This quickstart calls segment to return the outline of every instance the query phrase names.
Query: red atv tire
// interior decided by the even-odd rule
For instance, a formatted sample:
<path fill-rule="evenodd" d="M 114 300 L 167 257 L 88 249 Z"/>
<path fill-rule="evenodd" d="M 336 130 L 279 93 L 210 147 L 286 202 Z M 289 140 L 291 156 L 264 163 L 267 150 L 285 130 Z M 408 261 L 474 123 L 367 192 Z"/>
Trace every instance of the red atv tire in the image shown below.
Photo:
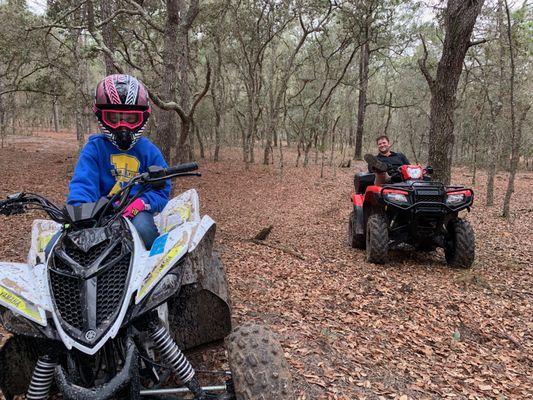
<path fill-rule="evenodd" d="M 446 261 L 450 266 L 467 269 L 471 267 L 474 261 L 475 255 L 475 235 L 473 229 L 468 221 L 457 218 L 449 222 L 447 228 L 448 232 L 448 236 L 446 239 L 446 244 L 444 248 Z"/>
<path fill-rule="evenodd" d="M 388 256 L 389 243 L 388 226 L 386 215 L 379 213 L 373 213 L 368 219 L 366 227 L 366 261 L 378 264 L 382 264 L 386 263 Z"/>
<path fill-rule="evenodd" d="M 356 226 L 357 222 L 356 219 L 356 215 L 354 211 L 352 211 L 349 217 L 348 226 L 348 243 L 352 248 L 365 249 L 366 245 L 365 234 L 356 234 Z"/>

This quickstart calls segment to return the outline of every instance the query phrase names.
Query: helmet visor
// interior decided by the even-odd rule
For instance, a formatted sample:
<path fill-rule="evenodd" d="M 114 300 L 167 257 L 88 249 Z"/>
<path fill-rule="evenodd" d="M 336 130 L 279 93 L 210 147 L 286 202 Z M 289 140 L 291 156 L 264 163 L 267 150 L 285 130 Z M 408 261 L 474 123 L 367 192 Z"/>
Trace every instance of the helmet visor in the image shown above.
<path fill-rule="evenodd" d="M 103 109 L 102 112 L 102 120 L 105 125 L 114 130 L 123 127 L 132 130 L 139 128 L 143 123 L 143 111 L 137 110 L 121 110 Z"/>

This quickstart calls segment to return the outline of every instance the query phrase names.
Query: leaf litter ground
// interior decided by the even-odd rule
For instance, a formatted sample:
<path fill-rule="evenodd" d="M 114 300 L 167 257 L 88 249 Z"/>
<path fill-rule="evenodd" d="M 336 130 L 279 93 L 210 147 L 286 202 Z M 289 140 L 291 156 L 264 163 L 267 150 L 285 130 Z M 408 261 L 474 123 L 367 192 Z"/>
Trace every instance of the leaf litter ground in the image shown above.
<path fill-rule="evenodd" d="M 474 267 L 467 271 L 448 268 L 441 252 L 421 253 L 393 251 L 386 266 L 368 264 L 362 251 L 349 248 L 346 239 L 346 222 L 351 206 L 349 198 L 355 171 L 365 166 L 361 163 L 350 169 L 325 168 L 325 177 L 320 179 L 320 166 L 294 168 L 293 154 L 284 155 L 290 160 L 281 177 L 277 167 L 253 165 L 246 172 L 237 152 L 227 151 L 220 163 L 201 161 L 202 178 L 188 178 L 174 183 L 174 194 L 193 187 L 199 191 L 202 210 L 217 221 L 217 245 L 229 276 L 234 323 L 254 321 L 268 324 L 281 340 L 294 377 L 297 399 L 509 399 L 532 398 L 533 354 L 532 266 L 533 210 L 531 204 L 533 173 L 518 173 L 512 205 L 513 214 L 509 222 L 498 217 L 506 183 L 506 173 L 497 174 L 495 207 L 484 207 L 485 175 L 478 176 L 475 206 L 467 218 L 475 226 L 477 251 Z M 64 201 L 76 158 L 76 145 L 69 135 L 44 133 L 33 137 L 10 137 L 6 148 L 0 149 L 1 197 L 16 191 L 29 191 L 43 194 L 60 203 Z M 0 217 L 0 260 L 23 261 L 28 249 L 31 220 L 43 215 L 33 213 L 9 218 Z M 202 367 L 225 367 L 225 356 L 221 346 L 212 346 L 205 351 L 191 353 L 193 363 Z M 469 170 L 454 169 L 454 183 L 469 185 L 472 179 Z M 271 225 L 271 231 L 262 246 L 249 240 Z"/>

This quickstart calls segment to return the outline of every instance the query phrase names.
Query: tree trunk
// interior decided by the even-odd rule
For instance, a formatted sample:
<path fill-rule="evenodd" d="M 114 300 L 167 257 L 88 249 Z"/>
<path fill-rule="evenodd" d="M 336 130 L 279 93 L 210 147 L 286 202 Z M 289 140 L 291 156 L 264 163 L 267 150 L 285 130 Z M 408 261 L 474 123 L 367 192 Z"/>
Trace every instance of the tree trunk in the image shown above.
<path fill-rule="evenodd" d="M 364 126 L 367 103 L 367 98 L 368 80 L 369 72 L 370 50 L 368 39 L 361 49 L 359 68 L 359 93 L 358 108 L 356 132 L 354 159 L 362 159 L 362 146 L 364 130 Z M 367 36 L 368 34 L 368 26 L 367 29 Z"/>
<path fill-rule="evenodd" d="M 60 127 L 59 114 L 58 103 L 58 99 L 59 98 L 55 97 L 53 99 L 53 120 L 54 130 L 55 132 L 59 132 Z"/>
<path fill-rule="evenodd" d="M 448 0 L 444 23 L 446 31 L 441 58 L 438 64 L 436 78 L 432 78 L 426 66 L 427 52 L 425 51 L 424 59 L 420 60 L 419 64 L 431 90 L 429 141 L 429 164 L 433 166 L 435 171 L 434 178 L 448 185 L 451 177 L 451 169 L 454 141 L 454 115 L 457 87 L 462 71 L 463 63 L 467 50 L 471 45 L 470 38 L 478 15 L 485 0 Z"/>
<path fill-rule="evenodd" d="M 116 48 L 115 43 L 113 32 L 113 24 L 114 23 L 110 22 L 102 26 L 102 37 L 104 42 L 109 49 L 114 52 Z M 115 7 L 115 3 L 110 0 L 100 0 L 101 19 L 103 20 L 113 14 Z M 108 54 L 104 53 L 104 59 L 106 75 L 114 74 L 118 73 L 112 59 Z"/>
<path fill-rule="evenodd" d="M 223 123 L 224 113 L 225 108 L 224 101 L 224 97 L 221 72 L 222 58 L 221 42 L 219 37 L 215 36 L 214 40 L 215 50 L 217 57 L 213 80 L 213 84 L 211 87 L 211 96 L 213 107 L 215 114 L 215 146 L 213 159 L 215 162 L 219 161 L 219 156 L 221 141 L 221 131 Z"/>
<path fill-rule="evenodd" d="M 198 6 L 198 1 L 191 1 L 186 14 L 185 13 L 184 1 L 180 0 L 178 3 L 178 12 L 181 18 L 177 43 L 178 46 L 177 59 L 179 78 L 179 84 L 180 104 L 182 109 L 188 111 L 191 106 L 191 95 L 189 83 L 190 57 L 189 31 L 195 16 L 191 18 L 190 12 L 198 14 L 193 8 Z M 193 154 L 194 132 L 190 133 L 191 121 L 184 121 L 182 117 L 179 142 L 177 152 L 177 157 L 175 161 L 180 163 L 190 161 L 194 158 Z"/>
<path fill-rule="evenodd" d="M 504 79 L 504 67 L 505 63 L 504 56 L 504 36 L 503 13 L 503 0 L 498 0 L 497 15 L 499 50 L 499 75 L 498 80 L 499 88 L 497 102 L 490 101 L 490 96 L 487 90 L 487 97 L 490 103 L 490 126 L 489 130 L 490 134 L 488 157 L 487 177 L 486 206 L 494 206 L 494 181 L 497 170 L 501 146 L 500 139 L 503 135 L 501 131 L 502 124 L 500 120 L 500 116 L 504 99 L 505 90 Z"/>
<path fill-rule="evenodd" d="M 515 83 L 515 72 L 514 49 L 511 30 L 512 29 L 509 9 L 507 0 L 505 0 L 505 7 L 507 19 L 507 33 L 510 57 L 510 74 L 509 78 L 510 84 L 510 101 L 511 123 L 511 157 L 508 184 L 504 200 L 502 212 L 502 217 L 509 218 L 510 203 L 511 197 L 514 190 L 514 182 L 519 160 L 522 135 L 522 126 L 530 106 L 529 104 L 524 111 L 517 126 L 516 122 L 515 107 L 514 85 Z"/>
<path fill-rule="evenodd" d="M 197 125 L 195 123 L 194 125 L 194 129 L 198 142 L 200 149 L 200 157 L 201 159 L 205 159 L 205 148 L 203 140 L 201 136 L 200 131 Z"/>
<path fill-rule="evenodd" d="M 77 33 L 77 45 L 75 49 L 75 54 L 77 61 L 77 70 L 76 81 L 77 81 L 76 106 L 75 116 L 76 122 L 76 134 L 78 145 L 78 152 L 80 152 L 85 143 L 85 133 L 87 132 L 86 119 L 85 115 L 87 111 L 87 107 L 84 96 L 87 85 L 87 77 L 86 60 L 83 59 L 81 55 L 81 49 L 83 49 L 85 42 L 84 34 L 79 30 Z"/>
<path fill-rule="evenodd" d="M 6 119 L 6 113 L 5 106 L 3 98 L 3 95 L 0 95 L 0 148 L 4 148 L 4 143 L 6 132 L 6 125 L 5 127 Z M 1 81 L 0 82 L 0 93 L 3 89 L 3 85 Z"/>
<path fill-rule="evenodd" d="M 161 92 L 163 97 L 168 101 L 176 101 L 177 61 L 178 57 L 177 50 L 177 42 L 179 18 L 179 13 L 178 0 L 166 0 L 167 18 L 165 28 L 163 56 L 164 64 L 164 75 L 166 79 L 163 82 Z M 160 147 L 165 158 L 170 164 L 174 163 L 177 157 L 176 153 L 177 147 L 177 114 L 173 111 L 162 111 L 156 135 L 157 137 L 156 142 Z"/>

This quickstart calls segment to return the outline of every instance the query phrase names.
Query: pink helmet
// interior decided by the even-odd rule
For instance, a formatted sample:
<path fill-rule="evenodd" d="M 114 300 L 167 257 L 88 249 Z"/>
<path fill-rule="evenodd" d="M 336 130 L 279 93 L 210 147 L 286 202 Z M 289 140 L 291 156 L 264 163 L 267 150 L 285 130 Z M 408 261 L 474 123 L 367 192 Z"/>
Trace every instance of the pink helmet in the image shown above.
<path fill-rule="evenodd" d="M 106 77 L 97 84 L 94 101 L 93 110 L 100 124 L 102 131 L 111 142 L 119 149 L 125 151 L 131 149 L 141 137 L 151 112 L 148 100 L 148 95 L 146 89 L 136 78 L 129 75 L 121 74 L 114 74 Z"/>

